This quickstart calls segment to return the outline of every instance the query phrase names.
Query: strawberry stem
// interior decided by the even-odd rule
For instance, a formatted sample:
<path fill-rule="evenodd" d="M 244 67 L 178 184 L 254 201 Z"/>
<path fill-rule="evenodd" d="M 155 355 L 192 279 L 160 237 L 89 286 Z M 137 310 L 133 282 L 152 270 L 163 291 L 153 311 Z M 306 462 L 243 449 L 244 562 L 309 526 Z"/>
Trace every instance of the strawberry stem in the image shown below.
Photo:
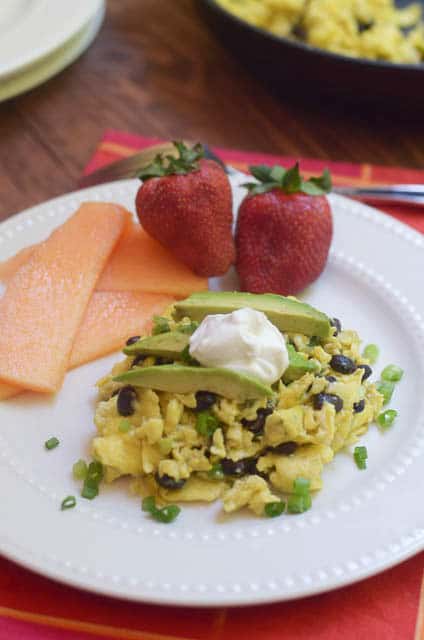
<path fill-rule="evenodd" d="M 162 177 L 172 175 L 184 175 L 199 170 L 198 161 L 205 156 L 205 151 L 203 146 L 199 143 L 190 148 L 180 141 L 173 141 L 173 144 L 178 153 L 176 156 L 159 154 L 155 157 L 154 161 L 148 165 L 139 172 L 137 177 L 144 181 L 156 177 Z"/>
<path fill-rule="evenodd" d="M 332 184 L 331 175 L 328 169 L 324 169 L 323 174 L 318 177 L 312 177 L 308 180 L 303 180 L 299 171 L 299 163 L 288 169 L 278 165 L 271 167 L 265 165 L 249 166 L 250 172 L 258 182 L 252 183 L 246 183 L 241 186 L 246 187 L 251 195 L 256 195 L 265 193 L 275 189 L 280 189 L 287 194 L 302 193 L 313 196 L 320 196 L 330 192 L 332 188 Z"/>

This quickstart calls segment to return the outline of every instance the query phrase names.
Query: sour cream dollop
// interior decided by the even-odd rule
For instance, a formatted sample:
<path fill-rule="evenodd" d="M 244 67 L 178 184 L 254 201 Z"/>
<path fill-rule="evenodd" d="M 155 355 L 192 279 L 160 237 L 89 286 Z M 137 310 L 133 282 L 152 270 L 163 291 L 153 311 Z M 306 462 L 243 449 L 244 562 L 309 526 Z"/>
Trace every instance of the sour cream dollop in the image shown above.
<path fill-rule="evenodd" d="M 248 308 L 242 308 L 228 314 L 207 315 L 191 337 L 189 349 L 190 355 L 204 366 L 211 367 L 220 367 L 233 370 L 245 374 L 254 376 L 266 384 L 271 384 L 280 379 L 289 364 L 289 357 L 284 337 L 280 332 L 267 318 L 264 313 Z"/>

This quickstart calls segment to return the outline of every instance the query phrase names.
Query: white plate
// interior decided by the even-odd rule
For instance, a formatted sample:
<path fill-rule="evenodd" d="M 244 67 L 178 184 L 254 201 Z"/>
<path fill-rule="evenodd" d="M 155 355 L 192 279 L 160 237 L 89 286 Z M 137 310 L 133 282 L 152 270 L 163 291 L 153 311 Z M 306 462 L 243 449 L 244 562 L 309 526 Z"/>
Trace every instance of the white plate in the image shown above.
<path fill-rule="evenodd" d="M 0 102 L 9 99 L 41 84 L 54 76 L 72 63 L 88 48 L 95 38 L 102 24 L 105 13 L 105 7 L 104 2 L 101 2 L 97 11 L 94 16 L 83 29 L 70 39 L 61 47 L 49 56 L 45 57 L 21 71 L 8 76 L 1 81 L 0 86 Z"/>
<path fill-rule="evenodd" d="M 390 432 L 382 434 L 373 425 L 361 442 L 369 448 L 368 470 L 358 471 L 350 453 L 340 453 L 324 472 L 324 486 L 307 514 L 260 520 L 244 513 L 222 519 L 219 505 L 186 507 L 173 525 L 158 525 L 141 512 L 139 499 L 128 494 L 125 480 L 105 489 L 93 503 L 79 498 L 77 508 L 63 513 L 58 509 L 62 498 L 79 492 L 70 474 L 73 462 L 89 454 L 95 393 L 92 385 L 120 356 L 108 357 L 70 372 L 61 392 L 51 401 L 30 394 L 0 405 L 0 552 L 28 568 L 77 587 L 135 600 L 182 605 L 227 605 L 260 603 L 299 597 L 345 585 L 390 567 L 424 548 L 424 514 L 421 506 L 424 438 L 422 381 L 424 377 L 424 339 L 422 281 L 424 266 L 424 240 L 420 235 L 395 220 L 365 206 L 334 195 L 335 236 L 331 257 L 323 276 L 304 294 L 306 299 L 329 314 L 341 318 L 345 327 L 357 328 L 365 342 L 378 342 L 382 353 L 376 373 L 387 363 L 397 363 L 405 369 L 404 379 L 397 387 L 392 404 L 400 415 Z M 0 225 L 0 255 L 3 259 L 23 246 L 42 239 L 84 200 L 113 200 L 131 208 L 138 182 L 124 181 L 71 194 L 32 208 Z M 61 440 L 59 448 L 46 453 L 42 443 L 53 434 Z M 233 181 L 236 200 L 241 193 Z"/>
<path fill-rule="evenodd" d="M 0 8 L 0 79 L 17 72 L 51 54 L 82 30 L 98 11 L 105 0 L 2 0 Z"/>

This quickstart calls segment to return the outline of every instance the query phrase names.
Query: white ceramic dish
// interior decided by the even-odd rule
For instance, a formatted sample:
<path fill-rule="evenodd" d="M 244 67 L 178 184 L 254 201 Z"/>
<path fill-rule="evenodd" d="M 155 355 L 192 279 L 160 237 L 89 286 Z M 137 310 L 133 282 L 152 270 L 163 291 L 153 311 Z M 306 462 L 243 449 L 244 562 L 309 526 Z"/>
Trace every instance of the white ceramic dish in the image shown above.
<path fill-rule="evenodd" d="M 70 2 L 66 0 L 2 0 L 0 11 L 0 75 L 1 79 L 24 69 L 45 57 L 49 56 L 82 30 L 95 15 L 103 4 L 105 0 L 74 0 Z"/>
<path fill-rule="evenodd" d="M 33 88 L 43 83 L 64 69 L 77 59 L 91 44 L 97 35 L 103 21 L 105 13 L 105 6 L 102 0 L 95 14 L 83 28 L 63 45 L 56 50 L 53 54 L 42 58 L 38 61 L 22 70 L 1 79 L 0 84 L 0 101 L 7 100 Z"/>
<path fill-rule="evenodd" d="M 89 444 L 93 431 L 94 382 L 121 356 L 113 355 L 70 372 L 58 397 L 48 400 L 31 394 L 0 404 L 0 552 L 30 569 L 77 587 L 133 600 L 182 605 L 220 605 L 253 604 L 294 598 L 334 589 L 381 571 L 424 549 L 424 515 L 421 502 L 424 437 L 422 380 L 424 375 L 424 341 L 422 275 L 424 268 L 424 238 L 393 219 L 363 205 L 338 197 L 331 197 L 336 227 L 331 257 L 324 273 L 303 297 L 332 316 L 340 317 L 345 327 L 355 327 L 366 342 L 378 342 L 382 355 L 376 373 L 386 364 L 393 362 L 405 368 L 404 380 L 398 385 L 391 405 L 399 410 L 399 417 L 390 432 L 382 434 L 374 425 L 362 440 L 369 452 L 368 470 L 358 471 L 350 453 L 339 453 L 324 474 L 324 488 L 314 500 L 312 510 L 302 515 L 260 520 L 243 513 L 231 518 L 220 517 L 220 505 L 184 507 L 178 520 L 171 525 L 158 525 L 141 512 L 139 499 L 128 494 L 126 482 L 103 488 L 100 496 L 92 502 L 79 498 L 75 510 L 60 512 L 60 501 L 69 494 L 78 495 L 78 487 L 71 477 L 72 462 L 89 455 Z M 3 260 L 23 246 L 42 239 L 84 200 L 112 200 L 132 208 L 137 181 L 124 181 L 70 194 L 25 211 L 0 225 L 0 255 Z M 55 434 L 61 445 L 51 452 L 44 451 L 44 441 Z M 233 179 L 235 199 L 242 193 Z"/>

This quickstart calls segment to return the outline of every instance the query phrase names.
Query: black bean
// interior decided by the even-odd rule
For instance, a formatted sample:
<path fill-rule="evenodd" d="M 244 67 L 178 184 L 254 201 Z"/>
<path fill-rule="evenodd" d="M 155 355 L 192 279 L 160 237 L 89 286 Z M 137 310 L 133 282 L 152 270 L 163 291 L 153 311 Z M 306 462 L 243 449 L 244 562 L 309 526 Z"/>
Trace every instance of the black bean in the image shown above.
<path fill-rule="evenodd" d="M 208 409 L 215 404 L 217 399 L 217 395 L 211 392 L 205 391 L 199 391 L 195 393 L 196 403 L 195 411 L 203 411 Z"/>
<path fill-rule="evenodd" d="M 173 360 L 163 357 L 158 356 L 160 357 L 156 357 L 155 361 L 155 365 L 159 366 L 163 365 L 172 364 Z"/>
<path fill-rule="evenodd" d="M 296 442 L 291 441 L 287 441 L 287 442 L 282 443 L 274 447 L 269 447 L 269 451 L 273 453 L 277 453 L 278 454 L 287 456 L 292 454 L 296 451 L 298 446 Z"/>
<path fill-rule="evenodd" d="M 313 405 L 315 410 L 321 410 L 325 401 L 326 402 L 333 404 L 337 413 L 343 408 L 343 400 L 338 395 L 332 394 L 323 393 L 319 393 L 313 397 Z"/>
<path fill-rule="evenodd" d="M 147 356 L 140 354 L 136 356 L 132 362 L 131 366 L 137 366 L 145 360 Z"/>
<path fill-rule="evenodd" d="M 330 325 L 334 327 L 336 330 L 334 333 L 335 337 L 336 336 L 342 331 L 342 326 L 340 320 L 337 318 L 331 318 L 330 321 Z"/>
<path fill-rule="evenodd" d="M 266 408 L 258 408 L 256 418 L 253 420 L 248 420 L 244 418 L 241 421 L 242 425 L 247 429 L 256 435 L 257 435 L 263 432 L 266 420 L 267 417 L 273 413 L 274 409 L 272 406 L 267 406 Z"/>
<path fill-rule="evenodd" d="M 362 382 L 369 378 L 372 374 L 372 370 L 370 366 L 366 364 L 362 364 L 357 367 L 364 370 L 364 373 L 361 379 Z"/>
<path fill-rule="evenodd" d="M 365 407 L 365 400 L 363 399 L 353 404 L 353 409 L 354 413 L 359 413 L 363 411 Z"/>
<path fill-rule="evenodd" d="M 129 346 L 139 341 L 141 336 L 132 336 L 126 341 L 126 345 Z"/>
<path fill-rule="evenodd" d="M 331 383 L 335 382 L 337 381 L 336 377 L 329 375 L 324 377 L 326 378 L 326 380 Z"/>
<path fill-rule="evenodd" d="M 179 489 L 183 487 L 187 480 L 183 479 L 177 480 L 166 474 L 160 475 L 156 472 L 155 477 L 156 482 L 162 487 L 168 489 Z"/>
<path fill-rule="evenodd" d="M 248 467 L 250 463 L 251 459 L 244 459 L 238 461 L 234 461 L 228 458 L 225 458 L 220 461 L 221 465 L 224 475 L 238 476 L 238 477 L 246 475 Z"/>
<path fill-rule="evenodd" d="M 264 479 L 268 479 L 268 478 L 267 474 L 258 470 L 257 465 L 258 459 L 256 458 L 246 458 L 245 460 L 244 458 L 245 468 L 245 473 L 248 475 L 257 475 L 262 478 Z"/>
<path fill-rule="evenodd" d="M 118 393 L 117 402 L 117 409 L 119 414 L 123 416 L 129 416 L 133 415 L 135 410 L 133 404 L 137 396 L 135 389 L 132 386 L 128 385 L 121 388 Z"/>
<path fill-rule="evenodd" d="M 335 355 L 331 357 L 330 364 L 331 368 L 340 373 L 345 374 L 349 374 L 353 373 L 356 369 L 356 365 L 354 361 L 350 358 L 346 356 L 339 354 L 341 355 Z"/>

